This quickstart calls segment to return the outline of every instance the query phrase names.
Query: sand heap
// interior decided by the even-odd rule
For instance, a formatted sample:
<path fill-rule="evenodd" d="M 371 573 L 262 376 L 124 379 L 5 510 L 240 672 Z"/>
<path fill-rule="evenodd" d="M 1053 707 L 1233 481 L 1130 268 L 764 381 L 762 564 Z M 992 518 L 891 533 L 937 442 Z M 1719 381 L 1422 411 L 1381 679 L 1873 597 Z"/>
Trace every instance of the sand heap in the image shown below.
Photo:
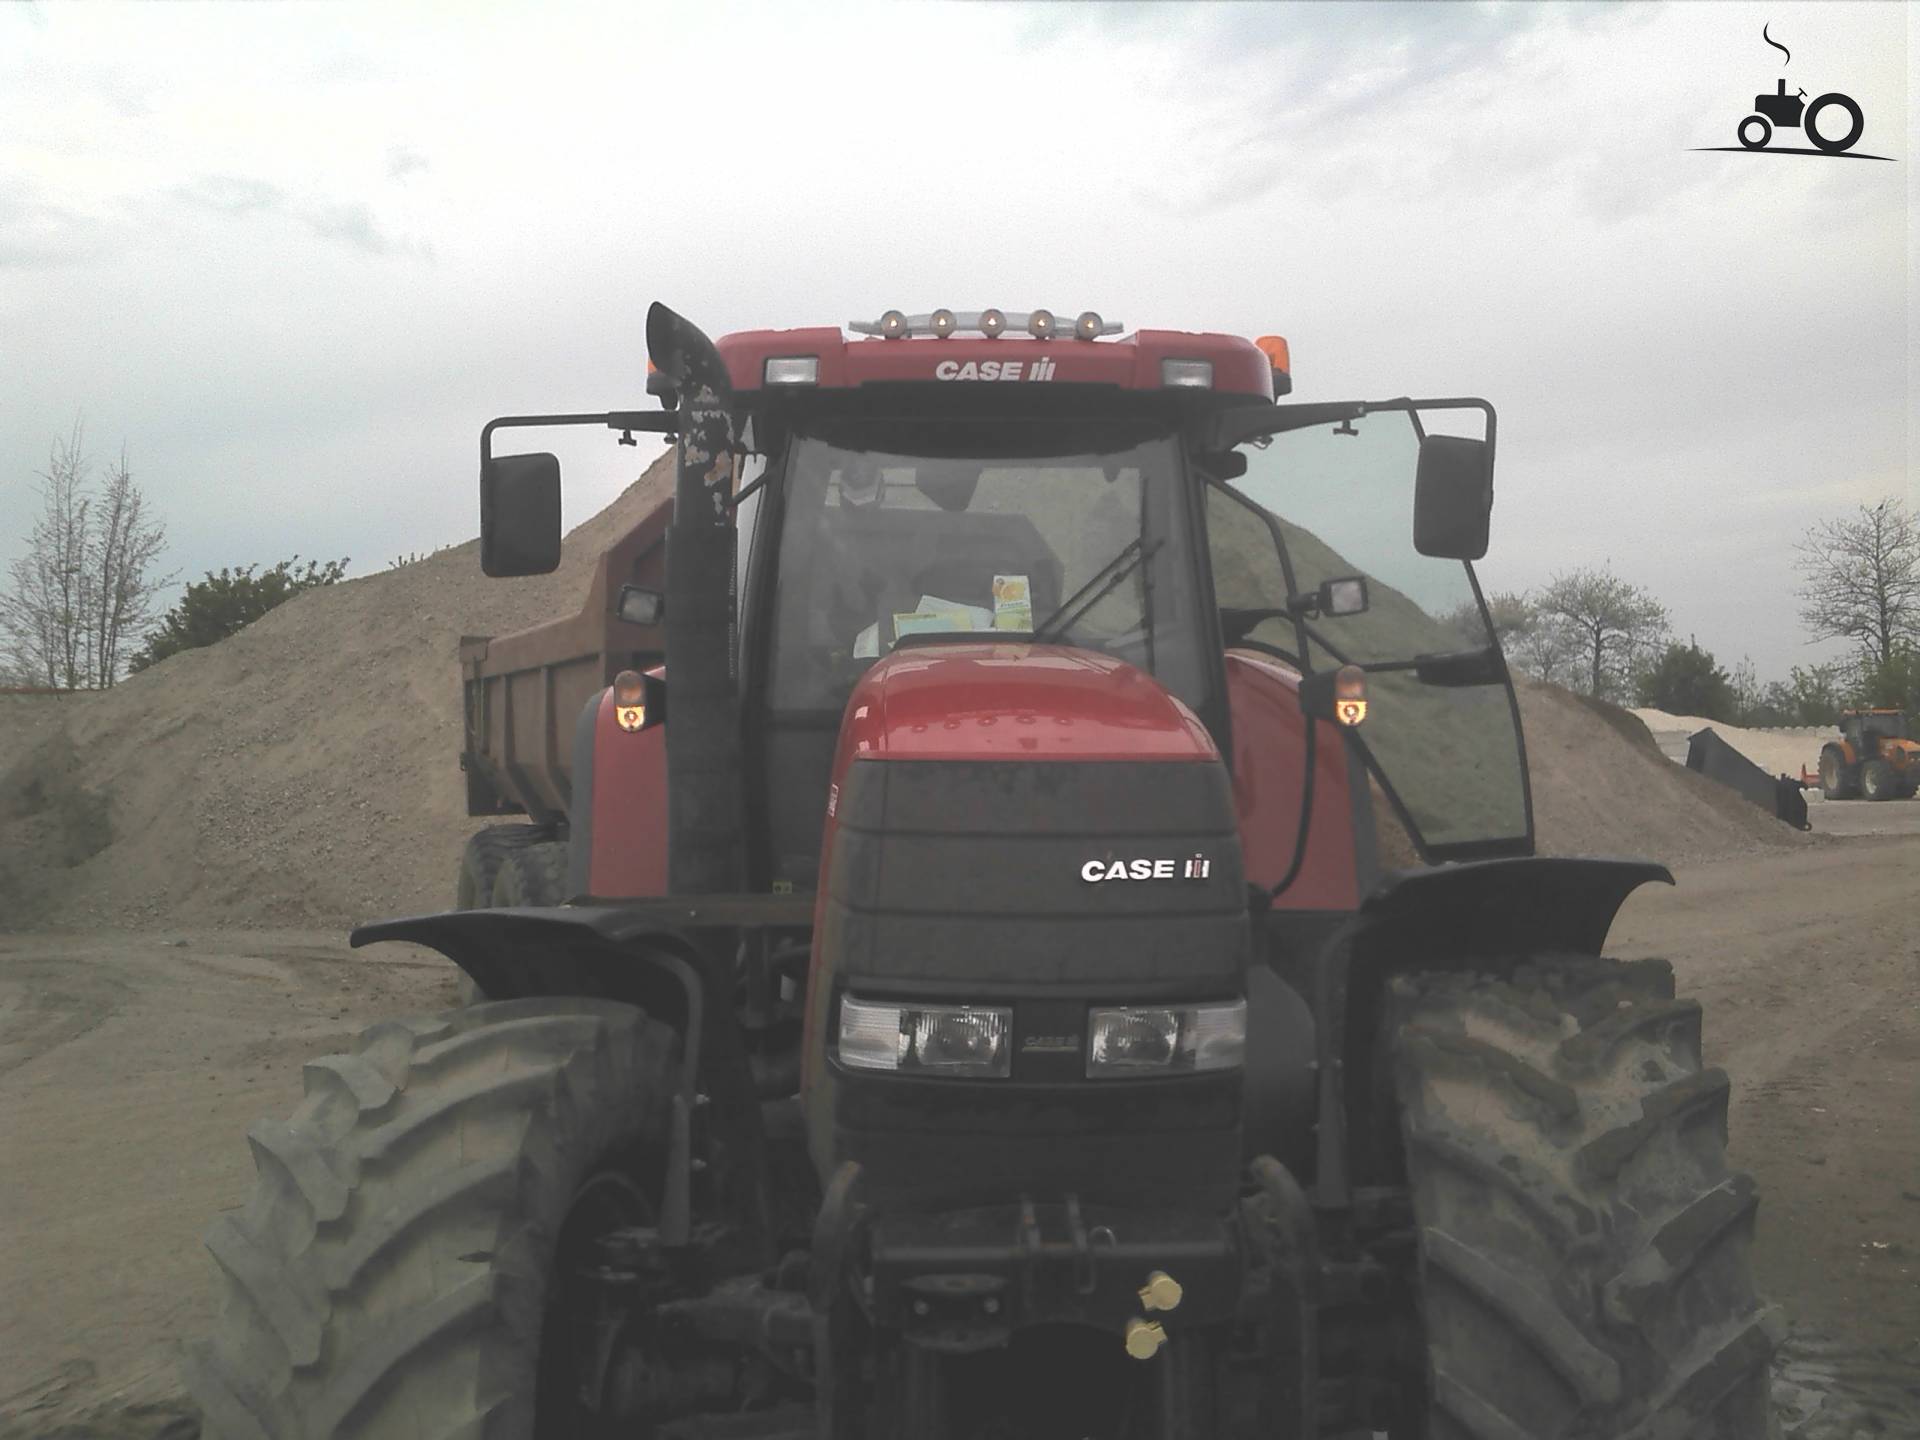
<path fill-rule="evenodd" d="M 475 541 L 403 567 L 305 592 L 219 645 L 175 655 L 102 695 L 7 698 L 0 715 L 0 928 L 174 923 L 332 926 L 377 916 L 445 908 L 464 838 L 472 831 L 458 761 L 463 725 L 457 650 L 461 634 L 503 634 L 570 612 L 583 603 L 596 556 L 672 490 L 670 454 L 567 538 L 559 571 L 523 580 L 490 580 L 481 573 Z"/>
<path fill-rule="evenodd" d="M 0 926 L 334 925 L 447 905 L 462 843 L 477 823 L 464 814 L 457 645 L 460 634 L 502 634 L 568 612 L 583 602 L 594 558 L 670 490 L 672 466 L 664 460 L 568 538 L 561 570 L 550 576 L 499 582 L 481 576 L 474 542 L 400 568 L 304 593 L 220 645 L 177 655 L 104 695 L 6 698 L 0 713 Z M 1530 682 L 1521 692 L 1542 853 L 1639 855 L 1679 864 L 1808 842 L 1729 791 L 1670 763 L 1633 715 Z"/>
<path fill-rule="evenodd" d="M 1802 770 L 1817 771 L 1819 753 L 1825 744 L 1839 737 L 1836 726 L 1746 728 L 1698 716 L 1676 715 L 1653 708 L 1638 708 L 1630 712 L 1644 723 L 1668 758 L 1685 762 L 1688 738 L 1703 729 L 1713 729 L 1723 741 L 1769 774 L 1787 774 L 1797 778 Z"/>
<path fill-rule="evenodd" d="M 1627 711 L 1540 682 L 1522 680 L 1519 690 L 1540 853 L 1546 854 L 1645 857 L 1669 864 L 1687 864 L 1815 843 L 1810 836 L 1783 823 L 1728 788 L 1666 759 L 1644 723 Z"/>

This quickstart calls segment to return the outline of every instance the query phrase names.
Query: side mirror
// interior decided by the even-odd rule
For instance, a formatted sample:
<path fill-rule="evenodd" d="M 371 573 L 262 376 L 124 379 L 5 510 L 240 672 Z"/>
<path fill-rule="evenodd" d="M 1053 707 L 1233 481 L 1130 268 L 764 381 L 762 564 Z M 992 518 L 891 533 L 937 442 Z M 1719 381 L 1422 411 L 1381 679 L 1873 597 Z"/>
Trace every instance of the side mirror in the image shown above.
<path fill-rule="evenodd" d="M 618 618 L 629 623 L 645 626 L 658 626 L 663 618 L 665 606 L 663 593 L 635 585 L 624 585 L 620 590 L 615 607 Z"/>
<path fill-rule="evenodd" d="M 559 567 L 561 550 L 560 467 L 554 454 L 495 456 L 483 462 L 481 481 L 481 559 L 483 572 L 490 577 L 511 577 L 550 573 Z"/>
<path fill-rule="evenodd" d="M 1485 440 L 1445 435 L 1427 435 L 1421 441 L 1417 464 L 1414 513 L 1414 545 L 1419 554 L 1444 559 L 1479 560 L 1488 549 L 1492 496 L 1490 456 Z"/>

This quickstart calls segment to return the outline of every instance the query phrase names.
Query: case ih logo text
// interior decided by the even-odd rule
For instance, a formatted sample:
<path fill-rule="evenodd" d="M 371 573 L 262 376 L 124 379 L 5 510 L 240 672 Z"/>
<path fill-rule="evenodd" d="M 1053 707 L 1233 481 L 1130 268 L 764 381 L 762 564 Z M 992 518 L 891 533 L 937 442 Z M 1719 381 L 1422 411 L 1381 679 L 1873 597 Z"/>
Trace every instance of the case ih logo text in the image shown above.
<path fill-rule="evenodd" d="M 943 361 L 935 366 L 934 375 L 937 380 L 980 381 L 996 380 L 1007 381 L 1049 381 L 1057 369 L 1057 361 L 1043 357 L 1034 360 L 1030 366 L 1023 360 Z"/>
<path fill-rule="evenodd" d="M 1127 860 L 1090 859 L 1083 864 L 1080 872 L 1083 880 L 1092 883 L 1111 881 L 1140 881 L 1174 879 L 1204 880 L 1210 877 L 1211 862 L 1209 858 L 1197 854 L 1184 860 L 1138 858 Z"/>

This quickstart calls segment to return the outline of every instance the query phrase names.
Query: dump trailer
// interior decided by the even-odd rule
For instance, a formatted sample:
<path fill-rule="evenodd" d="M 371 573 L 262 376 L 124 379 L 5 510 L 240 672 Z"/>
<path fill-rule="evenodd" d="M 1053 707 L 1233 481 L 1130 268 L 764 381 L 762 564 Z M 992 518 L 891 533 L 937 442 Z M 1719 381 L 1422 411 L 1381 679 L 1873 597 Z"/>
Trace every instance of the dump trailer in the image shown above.
<path fill-rule="evenodd" d="M 1920 744 L 1905 713 L 1895 709 L 1843 710 L 1838 724 L 1839 738 L 1824 745 L 1819 762 L 1819 780 L 1826 800 L 1861 798 L 1876 801 L 1913 797 L 1920 788 Z"/>
<path fill-rule="evenodd" d="M 1772 1434 L 1767 1365 L 1783 1326 L 1750 1275 L 1756 1190 L 1725 1158 L 1727 1076 L 1703 1063 L 1700 1014 L 1663 962 L 1603 956 L 1616 909 L 1658 864 L 1536 857 L 1519 707 L 1471 565 L 1489 545 L 1496 417 L 1483 400 L 1294 402 L 1284 340 L 1118 327 L 1097 313 L 890 311 L 856 325 L 707 336 L 660 304 L 646 319 L 655 408 L 499 418 L 481 432 L 482 567 L 495 576 L 549 572 L 560 560 L 558 461 L 494 451 L 503 430 L 574 423 L 675 437 L 675 496 L 608 551 L 581 614 L 465 649 L 465 771 L 477 826 L 448 912 L 361 925 L 352 943 L 416 942 L 451 958 L 474 1003 L 372 1027 L 347 1052 L 314 1062 L 293 1118 L 254 1128 L 255 1197 L 209 1230 L 223 1306 L 186 1366 L 210 1436 L 1017 1437 L 1321 1437 L 1752 1440 Z M 1425 863 L 1382 870 L 1375 791 Z"/>

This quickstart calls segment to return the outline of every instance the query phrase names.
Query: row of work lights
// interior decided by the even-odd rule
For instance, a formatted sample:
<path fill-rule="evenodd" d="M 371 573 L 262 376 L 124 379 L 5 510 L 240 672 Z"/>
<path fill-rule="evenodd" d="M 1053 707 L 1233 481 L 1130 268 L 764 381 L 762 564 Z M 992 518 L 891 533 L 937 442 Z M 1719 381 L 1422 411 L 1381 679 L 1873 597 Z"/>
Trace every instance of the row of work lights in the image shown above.
<path fill-rule="evenodd" d="M 1044 309 L 1009 313 L 993 308 L 975 312 L 958 312 L 943 308 L 924 314 L 910 315 L 890 308 L 876 321 L 852 321 L 849 327 L 854 333 L 891 339 L 930 335 L 942 339 L 961 332 L 974 332 L 994 339 L 1010 330 L 1024 332 L 1038 339 L 1052 339 L 1064 332 L 1061 321 L 1052 311 Z M 1065 332 L 1078 340 L 1093 340 L 1105 335 L 1119 334 L 1123 327 L 1117 322 L 1109 322 L 1091 310 L 1080 313 Z"/>

